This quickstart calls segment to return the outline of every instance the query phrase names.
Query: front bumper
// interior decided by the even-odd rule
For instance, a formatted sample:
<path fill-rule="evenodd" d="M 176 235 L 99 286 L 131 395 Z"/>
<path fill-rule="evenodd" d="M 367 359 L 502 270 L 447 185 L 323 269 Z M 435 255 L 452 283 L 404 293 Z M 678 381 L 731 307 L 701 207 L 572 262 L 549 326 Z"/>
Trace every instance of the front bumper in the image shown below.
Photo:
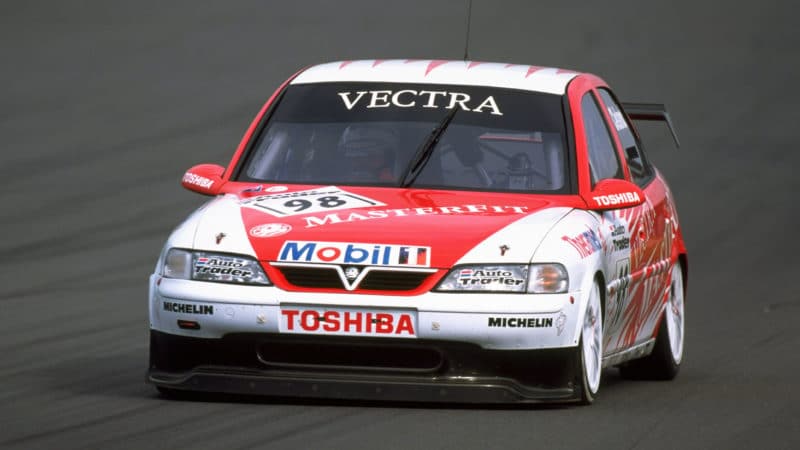
<path fill-rule="evenodd" d="M 564 294 L 534 295 L 454 293 L 428 293 L 416 296 L 368 295 L 346 293 L 290 292 L 269 286 L 241 286 L 228 284 L 161 278 L 154 274 L 151 278 L 150 303 L 150 329 L 180 336 L 214 339 L 237 333 L 311 334 L 322 336 L 401 337 L 408 339 L 435 340 L 467 343 L 494 350 L 526 350 L 577 347 L 582 315 L 580 290 Z M 378 314 L 390 314 L 395 326 L 382 329 L 369 323 L 376 323 Z M 314 321 L 329 311 L 333 320 L 317 325 Z M 182 321 L 196 322 L 196 328 L 180 326 Z M 348 317 L 362 323 L 345 326 Z M 311 309 L 313 314 L 309 316 L 302 312 Z"/>
<path fill-rule="evenodd" d="M 150 287 L 151 356 L 147 379 L 157 386 L 170 389 L 279 396 L 378 400 L 507 403 L 567 402 L 578 399 L 576 355 L 582 310 L 580 292 L 546 295 L 431 293 L 416 296 L 366 295 L 348 293 L 290 292 L 267 286 L 246 286 L 162 278 L 153 274 Z M 384 318 L 394 325 L 380 332 Z"/>
<path fill-rule="evenodd" d="M 249 333 L 232 334 L 219 339 L 190 338 L 151 330 L 150 365 L 146 379 L 157 386 L 172 389 L 253 395 L 399 401 L 487 403 L 528 403 L 577 401 L 579 397 L 575 348 L 532 350 L 488 350 L 474 344 L 447 341 L 386 338 L 365 338 Z"/>

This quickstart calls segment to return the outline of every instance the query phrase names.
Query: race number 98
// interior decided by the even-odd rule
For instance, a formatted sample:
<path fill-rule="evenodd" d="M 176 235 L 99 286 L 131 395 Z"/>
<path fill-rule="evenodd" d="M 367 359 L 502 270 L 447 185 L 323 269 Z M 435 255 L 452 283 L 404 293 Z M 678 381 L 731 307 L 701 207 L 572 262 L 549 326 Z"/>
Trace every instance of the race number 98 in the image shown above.
<path fill-rule="evenodd" d="M 263 195 L 242 201 L 243 206 L 247 206 L 280 217 L 345 209 L 372 207 L 377 206 L 384 206 L 385 204 L 369 198 L 344 191 L 334 186 L 324 188 L 293 192 L 285 192 L 278 194 Z"/>
<path fill-rule="evenodd" d="M 337 208 L 347 203 L 347 200 L 337 196 L 327 196 L 325 197 L 321 197 L 316 199 L 320 207 L 327 209 Z M 293 199 L 284 203 L 283 206 L 287 208 L 294 209 L 295 214 L 307 209 L 313 206 L 314 202 L 304 199 Z"/>

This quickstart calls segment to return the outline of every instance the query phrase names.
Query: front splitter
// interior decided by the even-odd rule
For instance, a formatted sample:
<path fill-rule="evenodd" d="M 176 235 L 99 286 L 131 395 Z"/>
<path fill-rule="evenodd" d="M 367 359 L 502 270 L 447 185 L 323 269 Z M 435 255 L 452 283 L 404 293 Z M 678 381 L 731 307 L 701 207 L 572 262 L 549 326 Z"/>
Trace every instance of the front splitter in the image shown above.
<path fill-rule="evenodd" d="M 561 388 L 539 388 L 523 386 L 511 379 L 492 377 L 471 377 L 467 379 L 454 379 L 438 377 L 418 377 L 366 376 L 349 374 L 345 376 L 310 376 L 306 373 L 276 372 L 263 373 L 256 370 L 232 370 L 227 367 L 198 367 L 187 372 L 178 374 L 150 369 L 146 380 L 156 386 L 173 390 L 284 397 L 421 402 L 443 402 L 487 404 L 496 403 L 533 403 L 570 402 L 579 400 L 579 392 L 574 386 Z"/>

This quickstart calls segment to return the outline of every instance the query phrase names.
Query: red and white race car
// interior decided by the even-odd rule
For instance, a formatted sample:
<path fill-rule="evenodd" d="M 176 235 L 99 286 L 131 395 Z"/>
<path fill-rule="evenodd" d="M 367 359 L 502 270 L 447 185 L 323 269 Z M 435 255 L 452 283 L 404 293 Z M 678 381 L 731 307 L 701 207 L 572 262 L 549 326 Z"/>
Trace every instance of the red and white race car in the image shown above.
<path fill-rule="evenodd" d="M 626 377 L 670 379 L 677 374 L 684 348 L 684 306 L 687 256 L 673 199 L 664 177 L 649 163 L 631 119 L 670 120 L 661 104 L 620 104 L 605 82 L 592 74 L 526 65 L 442 60 L 364 60 L 321 64 L 298 72 L 275 92 L 253 121 L 227 168 L 212 164 L 197 165 L 183 175 L 183 187 L 213 197 L 169 235 L 149 284 L 150 344 L 148 380 L 168 395 L 188 390 L 288 396 L 433 401 L 493 402 L 592 401 L 599 390 L 602 368 L 617 365 Z"/>

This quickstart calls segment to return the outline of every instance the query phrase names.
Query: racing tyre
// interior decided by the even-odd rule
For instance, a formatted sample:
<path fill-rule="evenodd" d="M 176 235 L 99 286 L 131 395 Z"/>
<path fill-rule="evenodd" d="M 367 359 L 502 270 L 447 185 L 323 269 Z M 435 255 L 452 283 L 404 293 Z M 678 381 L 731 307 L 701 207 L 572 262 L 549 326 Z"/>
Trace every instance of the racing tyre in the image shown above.
<path fill-rule="evenodd" d="M 678 263 L 672 267 L 669 297 L 659 328 L 655 346 L 652 353 L 646 357 L 628 362 L 620 366 L 620 373 L 624 378 L 644 380 L 671 380 L 678 374 L 684 349 L 684 307 L 685 293 L 682 266 Z"/>
<path fill-rule="evenodd" d="M 581 374 L 580 383 L 581 403 L 587 405 L 593 403 L 599 389 L 602 369 L 602 356 L 603 326 L 600 287 L 595 280 L 588 300 L 583 322 L 577 356 Z"/>

